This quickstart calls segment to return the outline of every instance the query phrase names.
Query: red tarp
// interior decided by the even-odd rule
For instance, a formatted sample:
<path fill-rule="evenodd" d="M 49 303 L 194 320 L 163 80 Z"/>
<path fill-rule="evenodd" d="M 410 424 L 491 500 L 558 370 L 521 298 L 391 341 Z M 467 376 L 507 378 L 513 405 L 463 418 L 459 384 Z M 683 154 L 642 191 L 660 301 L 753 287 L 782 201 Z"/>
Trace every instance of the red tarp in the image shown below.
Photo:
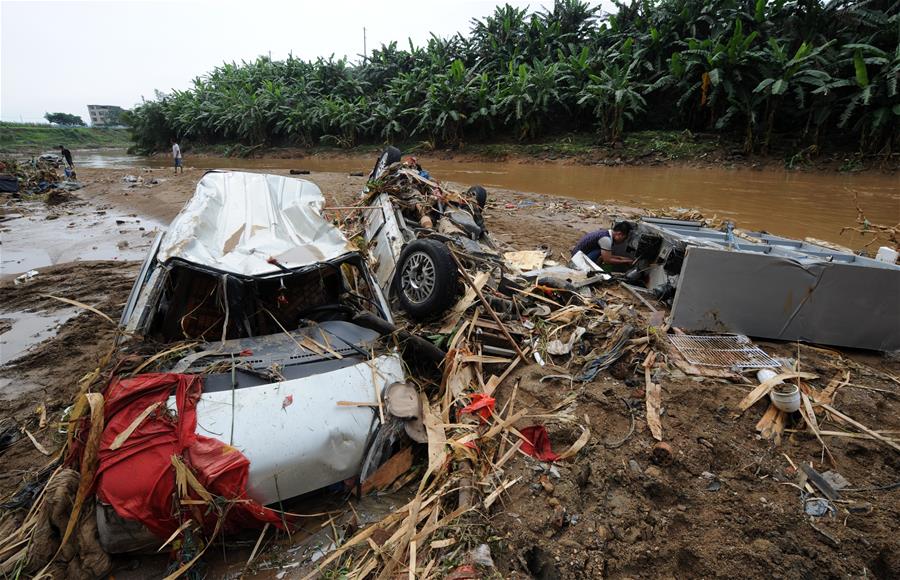
<path fill-rule="evenodd" d="M 168 538 L 188 516 L 203 522 L 209 532 L 216 524 L 218 513 L 204 505 L 190 506 L 176 505 L 177 497 L 172 455 L 179 456 L 190 469 L 204 488 L 213 495 L 230 500 L 241 500 L 230 503 L 225 530 L 259 525 L 265 522 L 280 526 L 282 522 L 276 513 L 247 498 L 246 490 L 250 462 L 240 451 L 216 439 L 196 434 L 196 406 L 202 390 L 202 378 L 197 375 L 161 374 L 140 375 L 132 378 L 112 381 L 105 392 L 105 425 L 100 444 L 97 478 L 97 496 L 112 506 L 121 517 L 139 521 L 161 538 Z M 118 449 L 111 451 L 110 446 L 118 435 L 124 431 L 150 406 L 159 403 L 155 410 L 146 417 Z M 166 409 L 166 401 L 174 392 L 178 413 L 174 420 Z M 200 499 L 192 491 L 190 499 Z M 220 510 L 224 508 L 227 502 L 220 502 Z M 179 512 L 185 512 L 180 519 Z"/>

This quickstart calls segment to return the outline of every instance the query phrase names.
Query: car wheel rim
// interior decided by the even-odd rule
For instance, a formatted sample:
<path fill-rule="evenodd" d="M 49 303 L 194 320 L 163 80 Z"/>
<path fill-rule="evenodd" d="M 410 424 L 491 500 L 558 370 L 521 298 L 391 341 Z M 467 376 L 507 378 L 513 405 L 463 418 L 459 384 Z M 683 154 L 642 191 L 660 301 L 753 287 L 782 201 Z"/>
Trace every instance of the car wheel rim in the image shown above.
<path fill-rule="evenodd" d="M 406 298 L 411 302 L 417 304 L 424 302 L 433 293 L 436 283 L 435 276 L 436 272 L 434 263 L 428 255 L 422 252 L 417 252 L 410 255 L 405 264 L 402 273 L 401 280 L 402 290 Z"/>

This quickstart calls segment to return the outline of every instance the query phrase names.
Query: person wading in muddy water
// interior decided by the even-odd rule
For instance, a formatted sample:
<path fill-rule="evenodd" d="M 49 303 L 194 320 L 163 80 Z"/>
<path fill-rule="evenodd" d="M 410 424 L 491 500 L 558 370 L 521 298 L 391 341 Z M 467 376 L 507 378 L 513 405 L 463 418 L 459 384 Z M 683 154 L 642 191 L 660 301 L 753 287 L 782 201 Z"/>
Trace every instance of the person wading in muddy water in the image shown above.
<path fill-rule="evenodd" d="M 624 220 L 615 224 L 612 229 L 601 229 L 584 235 L 577 243 L 572 251 L 572 256 L 580 251 L 593 261 L 601 265 L 605 270 L 621 272 L 629 269 L 635 260 L 627 255 L 627 242 L 632 229 L 632 224 Z"/>
<path fill-rule="evenodd" d="M 179 145 L 175 139 L 171 139 L 172 147 L 172 153 L 174 161 L 174 170 L 176 175 L 180 167 L 183 175 L 183 158 L 181 150 Z"/>

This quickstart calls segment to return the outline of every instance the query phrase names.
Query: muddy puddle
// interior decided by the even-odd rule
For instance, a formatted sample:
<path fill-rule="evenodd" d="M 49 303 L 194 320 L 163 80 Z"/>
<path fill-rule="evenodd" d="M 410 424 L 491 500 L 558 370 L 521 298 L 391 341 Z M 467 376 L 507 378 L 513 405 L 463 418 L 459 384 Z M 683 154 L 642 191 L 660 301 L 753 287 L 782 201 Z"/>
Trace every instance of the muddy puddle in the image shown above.
<path fill-rule="evenodd" d="M 156 221 L 123 214 L 112 209 L 95 209 L 70 213 L 65 209 L 49 210 L 42 203 L 18 204 L 15 213 L 5 215 L 0 223 L 0 278 L 67 262 L 95 260 L 143 260 L 160 224 Z"/>
<path fill-rule="evenodd" d="M 32 347 L 56 335 L 63 324 L 80 312 L 78 308 L 68 308 L 50 312 L 0 312 L 0 367 L 22 356 Z M 6 388 L 0 387 L 0 391 L 6 396 L 10 395 Z"/>
<path fill-rule="evenodd" d="M 887 224 L 900 223 L 900 176 L 872 172 L 860 174 L 717 168 L 623 166 L 617 167 L 574 165 L 551 163 L 477 162 L 432 159 L 420 154 L 419 162 L 437 178 L 469 185 L 478 183 L 487 187 L 556 195 L 649 208 L 685 207 L 698 209 L 706 214 L 732 220 L 744 229 L 763 230 L 790 237 L 813 237 L 858 248 L 870 240 L 852 232 L 841 235 L 841 228 L 853 225 L 857 217 L 853 194 L 858 195 L 860 206 L 870 221 Z M 373 162 L 372 156 L 351 156 L 340 158 L 246 159 L 187 156 L 186 165 L 200 168 L 269 169 L 297 169 L 315 172 L 368 172 Z M 139 158 L 114 149 L 79 153 L 80 164 L 89 167 L 169 167 L 169 158 Z"/>

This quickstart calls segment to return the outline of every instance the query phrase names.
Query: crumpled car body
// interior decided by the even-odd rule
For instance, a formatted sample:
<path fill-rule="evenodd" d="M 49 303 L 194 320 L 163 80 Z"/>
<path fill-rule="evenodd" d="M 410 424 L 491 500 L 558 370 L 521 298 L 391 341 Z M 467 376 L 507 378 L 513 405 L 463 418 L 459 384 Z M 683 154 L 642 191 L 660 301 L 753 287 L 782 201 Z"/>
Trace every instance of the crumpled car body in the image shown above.
<path fill-rule="evenodd" d="M 464 260 L 470 258 L 502 264 L 502 260 L 484 224 L 480 204 L 472 196 L 457 193 L 435 181 L 415 167 L 399 162 L 399 150 L 389 148 L 379 159 L 369 177 L 369 187 L 366 192 L 363 233 L 370 261 L 379 285 L 387 296 L 396 297 L 406 314 L 417 319 L 436 318 L 456 302 L 458 286 L 458 265 L 451 255 L 451 248 L 455 248 Z"/>
<path fill-rule="evenodd" d="M 382 342 L 382 333 L 364 320 L 373 319 L 393 324 L 387 303 L 365 260 L 320 213 L 324 200 L 316 185 L 299 179 L 250 173 L 213 171 L 202 176 L 195 194 L 165 232 L 158 236 L 131 292 L 120 322 L 125 335 L 145 346 L 151 344 L 161 352 L 177 346 L 163 371 L 203 376 L 202 394 L 196 406 L 197 434 L 218 439 L 242 452 L 249 461 L 248 497 L 266 506 L 373 471 L 376 461 L 369 454 L 380 428 L 378 405 L 382 392 L 391 384 L 406 381 L 400 355 Z M 172 395 L 166 405 L 174 413 L 177 403 Z M 111 533 L 115 532 L 107 523 L 100 528 Z M 108 520 L 109 510 L 98 510 Z"/>

